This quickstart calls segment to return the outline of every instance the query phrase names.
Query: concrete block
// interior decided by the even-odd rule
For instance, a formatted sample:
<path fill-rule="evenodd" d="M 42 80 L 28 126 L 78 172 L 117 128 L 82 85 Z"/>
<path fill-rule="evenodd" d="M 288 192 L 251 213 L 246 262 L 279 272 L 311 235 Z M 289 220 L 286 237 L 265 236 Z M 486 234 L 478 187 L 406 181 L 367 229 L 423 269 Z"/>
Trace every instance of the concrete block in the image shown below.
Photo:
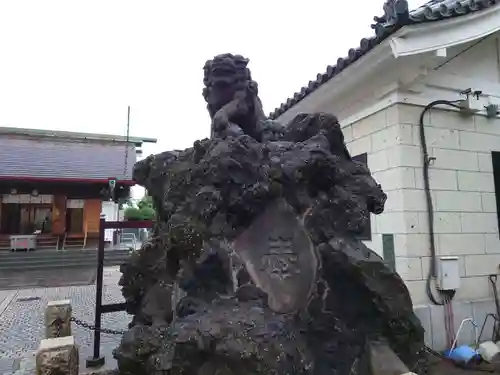
<path fill-rule="evenodd" d="M 465 255 L 465 266 L 466 276 L 486 276 L 490 274 L 494 274 L 498 273 L 500 262 L 500 254 L 484 254 L 480 255 Z"/>
<path fill-rule="evenodd" d="M 422 111 L 423 107 L 413 105 L 401 104 L 397 105 L 399 123 L 415 125 L 415 126 L 419 125 L 419 118 Z M 429 124 L 430 117 L 428 112 L 424 118 L 424 124 Z"/>
<path fill-rule="evenodd" d="M 438 240 L 438 255 L 455 255 L 478 254 L 486 254 L 486 249 L 485 238 L 484 234 L 455 233 L 457 234 L 437 234 Z"/>
<path fill-rule="evenodd" d="M 488 314 L 496 314 L 496 310 L 494 302 L 491 300 L 487 300 L 485 301 L 478 301 L 472 302 L 473 317 L 478 325 L 478 334 L 479 336 L 482 325 L 485 323 L 483 333 L 481 337 L 479 337 L 480 342 L 487 340 L 491 340 L 494 338 L 492 336 L 494 324 L 494 318 L 489 317 L 486 323 L 485 320 Z"/>
<path fill-rule="evenodd" d="M 429 182 L 431 190 L 445 190 L 449 191 L 458 190 L 458 184 L 457 171 L 452 170 L 434 169 L 429 169 Z M 424 189 L 423 176 L 423 168 L 416 168 L 415 171 L 416 189 Z"/>
<path fill-rule="evenodd" d="M 434 108 L 429 113 L 429 122 L 423 122 L 432 127 L 452 129 L 473 131 L 475 130 L 475 126 L 473 118 L 465 117 L 461 115 L 456 111 L 447 110 Z"/>
<path fill-rule="evenodd" d="M 496 213 L 497 211 L 496 202 L 496 198 L 495 193 L 481 193 L 482 208 L 483 212 L 492 212 Z"/>
<path fill-rule="evenodd" d="M 60 337 L 71 336 L 71 321 L 72 309 L 70 300 L 61 300 L 57 301 L 52 301 L 48 302 L 45 312 L 45 322 L 46 338 L 51 338 Z"/>
<path fill-rule="evenodd" d="M 403 189 L 411 189 L 416 187 L 415 182 L 415 175 L 414 168 L 408 167 L 397 167 L 374 173 L 373 176 L 378 183 L 382 185 L 384 191 L 389 191 Z"/>
<path fill-rule="evenodd" d="M 492 292 L 487 277 L 483 276 L 471 276 L 469 277 L 465 277 L 460 279 L 460 287 L 457 291 L 455 298 L 456 301 L 469 301 L 485 299 L 492 298 Z"/>
<path fill-rule="evenodd" d="M 481 194 L 476 192 L 450 191 L 434 191 L 435 196 L 434 205 L 436 211 L 463 212 L 482 212 L 482 207 Z"/>
<path fill-rule="evenodd" d="M 376 221 L 377 225 L 377 233 L 390 233 L 394 234 L 409 233 L 418 233 L 419 228 L 418 221 L 418 212 L 405 211 L 407 212 L 400 211 L 402 212 L 386 212 L 378 216 Z"/>
<path fill-rule="evenodd" d="M 493 134 L 500 135 L 500 120 L 495 118 L 496 119 L 488 119 L 487 117 L 483 116 L 474 116 L 475 128 L 476 132 L 480 133 Z"/>
<path fill-rule="evenodd" d="M 389 167 L 422 167 L 422 157 L 421 148 L 417 146 L 407 145 L 398 145 L 388 149 Z"/>
<path fill-rule="evenodd" d="M 478 152 L 479 170 L 482 172 L 493 172 L 492 156 L 490 152 L 486 153 L 484 153 Z"/>
<path fill-rule="evenodd" d="M 377 152 L 368 154 L 368 162 L 369 168 L 372 173 L 375 173 L 380 171 L 384 171 L 388 169 L 389 169 L 388 150 L 383 150 Z"/>
<path fill-rule="evenodd" d="M 423 305 L 428 305 L 430 302 L 426 293 L 426 280 L 419 280 L 417 281 L 409 281 L 405 282 L 410 294 L 414 307 L 419 307 Z"/>
<path fill-rule="evenodd" d="M 65 337 L 52 338 L 42 340 L 36 355 L 36 375 L 50 375 L 54 374 L 67 375 L 79 375 L 79 363 L 78 348 L 75 343 L 73 336 L 67 336 Z"/>
<path fill-rule="evenodd" d="M 462 233 L 461 217 L 461 213 L 447 212 L 435 212 L 434 217 L 434 229 L 435 233 Z M 428 233 L 428 217 L 426 212 L 419 212 L 419 220 L 420 233 Z"/>
<path fill-rule="evenodd" d="M 462 171 L 458 171 L 458 184 L 459 190 L 464 191 L 487 192 L 495 192 L 495 188 L 494 184 L 493 173 L 480 172 Z"/>
<path fill-rule="evenodd" d="M 368 135 L 364 137 L 355 139 L 347 145 L 347 147 L 351 155 L 357 155 L 365 153 L 371 153 L 372 151 L 371 139 Z"/>
<path fill-rule="evenodd" d="M 496 213 L 461 213 L 462 229 L 463 233 L 498 233 L 498 219 Z"/>
<path fill-rule="evenodd" d="M 455 332 L 458 330 L 460 325 L 463 320 L 469 318 L 473 318 L 473 313 L 472 306 L 471 302 L 467 301 L 464 302 L 460 301 L 453 301 L 453 308 L 454 324 Z M 463 328 L 457 341 L 457 345 L 470 345 L 475 343 L 477 338 L 477 331 L 473 325 L 469 322 L 465 322 Z"/>
<path fill-rule="evenodd" d="M 411 189 L 405 189 L 401 190 L 403 197 L 404 209 L 410 211 L 427 211 L 427 205 L 425 192 L 423 190 Z"/>
<path fill-rule="evenodd" d="M 393 375 L 408 374 L 410 373 L 408 368 L 394 352 L 386 342 L 369 342 L 368 347 L 368 353 L 364 354 L 368 356 L 370 365 L 368 371 L 364 371 L 360 368 L 357 373 L 368 373 L 372 375 Z M 363 360 L 359 362 L 362 364 Z"/>
<path fill-rule="evenodd" d="M 342 132 L 344 136 L 344 142 L 347 143 L 351 142 L 353 140 L 353 136 L 352 125 L 347 125 L 342 128 Z"/>
<path fill-rule="evenodd" d="M 429 152 L 430 156 L 436 157 L 432 164 L 432 169 L 445 169 L 458 170 L 479 171 L 479 164 L 478 153 L 474 152 L 458 150 L 443 149 L 437 148 L 432 148 Z"/>
<path fill-rule="evenodd" d="M 366 136 L 381 130 L 387 126 L 386 121 L 386 114 L 384 110 L 382 110 L 360 120 L 352 124 L 353 139 L 357 139 Z"/>
<path fill-rule="evenodd" d="M 388 126 L 392 126 L 392 125 L 401 123 L 399 120 L 399 109 L 397 104 L 393 104 L 385 109 L 385 113 L 386 125 Z"/>
<path fill-rule="evenodd" d="M 395 255 L 401 257 L 405 256 L 412 257 L 418 257 L 425 256 L 429 255 L 429 238 L 428 234 L 423 234 L 420 233 L 416 234 L 397 234 L 394 236 L 395 250 Z M 436 238 L 438 241 L 440 240 Z"/>
<path fill-rule="evenodd" d="M 433 349 L 438 350 L 448 349 L 449 344 L 446 339 L 445 319 L 444 308 L 443 306 L 435 306 L 433 305 L 429 307 L 431 312 L 431 320 L 433 336 Z M 463 319 L 469 318 L 473 318 L 472 307 L 469 302 L 452 302 L 454 319 L 453 320 L 454 329 L 453 334 L 456 334 Z M 469 323 L 465 323 L 457 342 L 459 346 L 462 344 L 468 345 L 474 343 L 475 339 L 475 333 L 471 324 Z"/>
<path fill-rule="evenodd" d="M 459 136 L 459 131 L 454 129 L 439 128 L 426 126 L 425 131 L 427 147 L 430 148 L 437 147 L 435 148 L 454 149 L 460 149 Z M 413 135 L 414 145 L 421 146 L 420 137 L 420 130 L 418 126 L 413 126 Z"/>
<path fill-rule="evenodd" d="M 403 197 L 403 191 L 401 190 L 392 190 L 390 191 L 386 191 L 387 196 L 387 200 L 385 204 L 384 211 L 385 212 L 402 211 L 406 210 L 405 203 Z"/>
<path fill-rule="evenodd" d="M 484 237 L 485 237 L 486 253 L 500 253 L 500 239 L 498 234 L 485 234 Z"/>
<path fill-rule="evenodd" d="M 412 257 L 414 258 L 406 257 L 396 257 L 395 262 L 396 266 L 396 270 L 403 280 L 407 281 L 418 280 L 422 280 L 423 278 L 422 263 L 421 258 Z"/>
<path fill-rule="evenodd" d="M 465 131 L 461 131 L 459 136 L 460 138 L 460 145 L 462 150 L 475 151 L 481 151 L 481 152 L 500 149 L 500 136 L 496 135 Z"/>
<path fill-rule="evenodd" d="M 444 322 L 444 311 L 443 306 L 430 305 L 429 308 L 431 320 L 432 338 L 432 348 L 435 350 L 443 350 L 449 348 L 449 343 L 447 342 L 446 333 Z M 437 292 L 435 294 L 437 297 Z"/>
<path fill-rule="evenodd" d="M 424 335 L 425 343 L 426 345 L 432 348 L 433 348 L 433 339 L 432 341 L 433 334 L 431 320 L 431 315 L 429 306 L 422 306 L 414 309 L 414 311 L 416 315 L 419 319 L 425 331 L 425 337 Z"/>
<path fill-rule="evenodd" d="M 391 126 L 372 134 L 371 133 L 373 151 L 377 151 L 392 147 L 399 144 L 413 145 L 412 136 L 412 126 L 404 124 L 396 124 Z"/>

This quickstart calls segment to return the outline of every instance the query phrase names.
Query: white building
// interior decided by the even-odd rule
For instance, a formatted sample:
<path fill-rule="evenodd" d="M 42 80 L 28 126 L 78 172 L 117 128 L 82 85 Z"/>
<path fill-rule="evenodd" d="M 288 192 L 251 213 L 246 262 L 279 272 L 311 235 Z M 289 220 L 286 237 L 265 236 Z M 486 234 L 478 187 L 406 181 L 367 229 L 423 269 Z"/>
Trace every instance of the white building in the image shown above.
<path fill-rule="evenodd" d="M 454 101 L 464 99 L 459 105 L 462 110 L 441 104 L 427 111 L 423 119 L 428 154 L 430 188 L 437 269 L 443 256 L 457 256 L 459 283 L 453 301 L 454 323 L 456 330 L 463 318 L 472 317 L 481 325 L 487 313 L 495 313 L 492 290 L 487 275 L 499 273 L 500 255 L 499 217 L 497 208 L 500 202 L 500 119 L 495 108 L 500 101 L 500 4 L 492 0 L 435 0 L 422 7 L 409 12 L 405 1 L 399 0 L 397 6 L 386 5 L 386 14 L 375 26 L 377 37 L 361 40 L 361 46 L 350 50 L 348 57 L 337 62 L 270 115 L 285 124 L 300 112 L 331 112 L 339 118 L 349 150 L 353 156 L 367 154 L 368 167 L 389 196 L 383 215 L 372 216 L 370 247 L 394 265 L 408 286 L 418 315 L 427 331 L 427 343 L 437 349 L 446 347 L 444 327 L 444 307 L 432 304 L 426 292 L 426 281 L 431 260 L 429 220 L 423 174 L 424 167 L 419 118 L 427 105 L 436 100 Z M 464 330 L 463 341 L 473 341 L 469 328 Z M 486 330 L 487 340 L 491 337 L 492 328 L 490 323 Z M 433 295 L 441 299 L 432 280 Z M 469 97 L 460 93 L 471 88 Z M 398 6 L 399 11 L 387 15 Z"/>

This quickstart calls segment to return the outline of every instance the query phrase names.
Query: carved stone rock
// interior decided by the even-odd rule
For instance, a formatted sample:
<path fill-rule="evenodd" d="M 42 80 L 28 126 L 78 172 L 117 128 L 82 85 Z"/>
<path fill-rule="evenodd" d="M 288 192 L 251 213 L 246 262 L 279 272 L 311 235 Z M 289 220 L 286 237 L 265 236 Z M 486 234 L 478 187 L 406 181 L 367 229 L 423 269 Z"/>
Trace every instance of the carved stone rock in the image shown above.
<path fill-rule="evenodd" d="M 316 275 L 319 264 L 313 244 L 303 226 L 301 219 L 282 198 L 269 205 L 265 212 L 255 219 L 250 227 L 234 241 L 233 246 L 236 252 L 243 260 L 247 270 L 254 284 L 267 294 L 269 307 L 275 312 L 284 313 L 290 313 L 306 307 L 316 279 Z"/>
<path fill-rule="evenodd" d="M 52 301 L 48 302 L 45 312 L 45 320 L 46 338 L 51 338 L 60 337 L 71 336 L 71 323 L 72 309 L 70 300 L 62 300 L 58 301 Z"/>
<path fill-rule="evenodd" d="M 73 336 L 67 336 L 65 337 L 52 338 L 42 340 L 36 355 L 36 375 L 79 375 L 79 363 L 78 348 L 75 343 Z"/>
<path fill-rule="evenodd" d="M 403 280 L 359 239 L 373 214 L 381 214 L 387 197 L 366 166 L 351 159 L 337 119 L 331 113 L 301 114 L 285 127 L 277 123 L 262 120 L 259 111 L 248 105 L 259 101 L 244 57 L 227 54 L 206 65 L 205 96 L 215 128 L 211 139 L 197 140 L 190 149 L 153 155 L 134 165 L 134 179 L 152 195 L 158 217 L 151 239 L 121 267 L 123 294 L 134 320 L 114 354 L 122 374 L 132 375 L 161 374 L 263 374 L 267 375 L 304 374 L 349 374 L 365 356 L 367 342 L 383 340 L 410 370 L 423 375 L 426 369 L 423 328 L 413 312 L 411 299 Z M 183 295 L 174 296 L 171 288 L 164 287 L 175 283 L 183 290 Z"/>

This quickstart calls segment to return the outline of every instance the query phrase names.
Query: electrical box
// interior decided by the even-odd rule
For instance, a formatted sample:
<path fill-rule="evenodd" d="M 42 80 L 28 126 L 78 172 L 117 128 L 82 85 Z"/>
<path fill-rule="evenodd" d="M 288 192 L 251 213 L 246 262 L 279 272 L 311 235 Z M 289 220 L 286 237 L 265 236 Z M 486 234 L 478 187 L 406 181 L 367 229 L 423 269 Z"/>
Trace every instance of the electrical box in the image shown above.
<path fill-rule="evenodd" d="M 470 116 L 484 109 L 484 106 L 483 106 L 481 101 L 477 99 L 474 95 L 468 95 L 467 98 L 460 100 L 458 104 L 460 107 L 460 113 Z"/>
<path fill-rule="evenodd" d="M 442 257 L 438 259 L 437 268 L 437 288 L 444 291 L 449 290 L 457 290 L 460 285 L 459 261 L 458 257 Z"/>

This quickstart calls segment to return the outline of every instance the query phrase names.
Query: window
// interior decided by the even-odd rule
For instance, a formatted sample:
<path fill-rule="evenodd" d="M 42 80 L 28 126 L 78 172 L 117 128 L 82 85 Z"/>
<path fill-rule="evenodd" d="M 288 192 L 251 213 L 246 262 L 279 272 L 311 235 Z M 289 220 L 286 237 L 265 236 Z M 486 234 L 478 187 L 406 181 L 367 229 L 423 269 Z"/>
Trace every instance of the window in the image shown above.
<path fill-rule="evenodd" d="M 370 240 L 372 239 L 371 226 L 371 222 L 370 217 L 364 228 L 362 233 L 358 236 L 358 239 L 363 240 Z M 364 164 L 368 167 L 367 157 L 367 153 L 363 153 L 352 157 L 353 160 Z"/>

